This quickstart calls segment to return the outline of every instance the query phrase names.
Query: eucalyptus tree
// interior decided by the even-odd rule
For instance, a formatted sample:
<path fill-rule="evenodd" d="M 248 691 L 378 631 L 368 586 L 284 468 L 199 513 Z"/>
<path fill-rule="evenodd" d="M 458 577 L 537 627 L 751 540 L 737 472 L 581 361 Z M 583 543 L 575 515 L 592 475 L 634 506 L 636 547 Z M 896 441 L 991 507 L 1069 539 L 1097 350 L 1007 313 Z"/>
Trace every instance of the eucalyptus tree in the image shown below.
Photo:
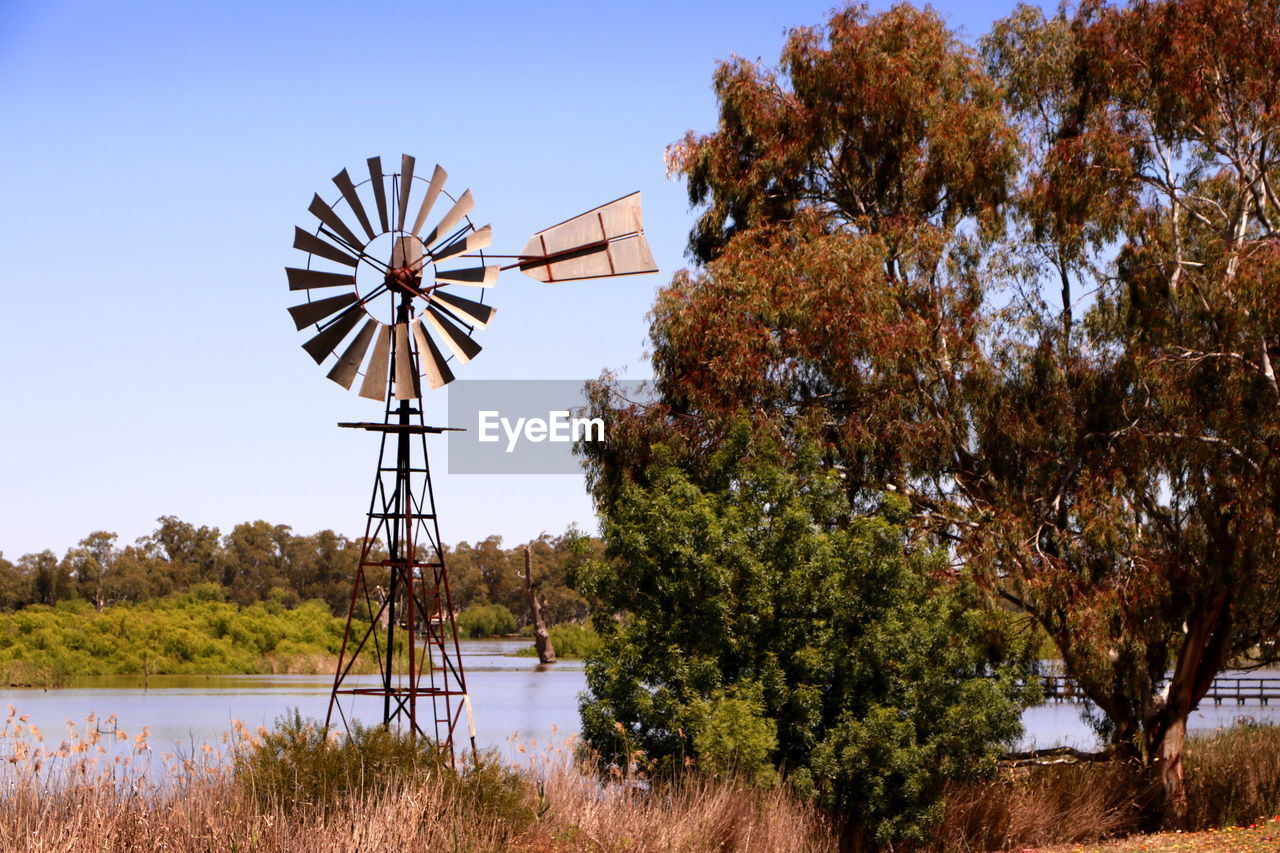
<path fill-rule="evenodd" d="M 994 79 L 933 12 L 899 6 L 876 16 L 854 7 L 835 14 L 826 27 L 793 30 L 776 71 L 739 59 L 720 64 L 714 79 L 721 115 L 715 133 L 687 136 L 668 151 L 671 170 L 688 178 L 691 200 L 703 209 L 690 241 L 697 269 L 678 274 L 654 305 L 652 335 L 657 400 L 651 405 L 615 405 L 606 382 L 594 388 L 593 406 L 611 409 L 609 442 L 582 445 L 606 543 L 606 558 L 584 577 L 584 589 L 606 606 L 597 621 L 606 645 L 589 666 L 583 730 L 610 759 L 635 746 L 660 763 L 686 758 L 704 765 L 766 761 L 883 840 L 920 837 L 937 811 L 941 783 L 993 769 L 995 755 L 1014 733 L 1026 695 L 1016 689 L 1020 655 L 999 612 L 976 607 L 971 586 L 954 572 L 953 550 L 906 537 L 903 493 L 939 505 L 972 455 L 966 387 L 990 376 L 983 347 L 986 250 L 1003 229 L 1003 207 L 1017 187 L 1020 145 Z M 731 718 L 749 743 L 720 740 Z"/>
<path fill-rule="evenodd" d="M 684 177 L 700 216 L 689 241 L 696 268 L 677 275 L 654 303 L 652 333 L 656 405 L 615 405 L 601 384 L 594 404 L 613 409 L 609 444 L 584 446 L 594 496 L 606 520 L 625 510 L 630 488 L 647 489 L 659 444 L 696 481 L 738 417 L 793 449 L 820 435 L 826 465 L 840 474 L 853 511 L 874 509 L 887 489 L 910 498 L 915 529 L 947 547 L 965 571 L 1039 622 L 1102 715 L 1099 724 L 1117 754 L 1143 761 L 1163 782 L 1173 818 L 1185 812 L 1180 759 L 1187 716 L 1228 661 L 1272 657 L 1280 624 L 1276 386 L 1277 197 L 1274 190 L 1280 15 L 1274 2 L 1186 0 L 1111 6 L 1093 2 L 1049 18 L 1022 6 L 983 39 L 983 62 L 931 13 L 900 5 L 875 16 L 856 6 L 835 13 L 826 27 L 791 31 L 778 70 L 737 59 L 720 64 L 713 79 L 721 113 L 714 133 L 688 135 L 667 152 L 672 173 Z"/>

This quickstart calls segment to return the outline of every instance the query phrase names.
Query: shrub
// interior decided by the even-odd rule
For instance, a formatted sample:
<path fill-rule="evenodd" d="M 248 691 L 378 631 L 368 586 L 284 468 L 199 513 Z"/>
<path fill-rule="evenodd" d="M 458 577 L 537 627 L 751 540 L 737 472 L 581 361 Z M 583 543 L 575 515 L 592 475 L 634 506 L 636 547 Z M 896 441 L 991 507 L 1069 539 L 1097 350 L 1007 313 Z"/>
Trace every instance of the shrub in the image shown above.
<path fill-rule="evenodd" d="M 370 797 L 385 798 L 424 785 L 437 786 L 461 823 L 490 824 L 508 837 L 518 835 L 538 819 L 537 797 L 530 780 L 499 760 L 495 752 L 477 753 L 455 770 L 433 742 L 381 726 L 354 726 L 345 738 L 327 732 L 317 721 L 305 719 L 296 710 L 278 719 L 274 729 L 236 752 L 233 775 L 239 791 L 260 808 L 288 813 L 337 810 Z"/>
<path fill-rule="evenodd" d="M 594 654 L 598 651 L 601 641 L 596 631 L 589 625 L 568 623 L 553 626 L 549 632 L 558 656 L 573 658 L 585 658 Z"/>
<path fill-rule="evenodd" d="M 457 814 L 477 824 L 491 824 L 497 827 L 509 838 L 520 834 L 539 818 L 538 798 L 530 779 L 501 761 L 494 750 L 473 755 L 458 772 L 446 769 L 441 776 L 445 783 L 446 801 L 451 802 Z"/>
<path fill-rule="evenodd" d="M 416 777 L 443 770 L 444 762 L 439 752 L 426 741 L 401 734 L 382 726 L 366 728 L 357 724 L 345 738 L 332 737 L 318 721 L 303 719 L 297 709 L 277 719 L 275 728 L 236 753 L 233 772 L 241 790 L 261 806 L 293 811 L 310 807 L 323 808 L 343 798 L 399 789 Z"/>
<path fill-rule="evenodd" d="M 798 793 L 808 793 L 880 844 L 925 840 L 941 816 L 945 785 L 994 774 L 1000 752 L 1021 733 L 1020 712 L 1033 698 L 1029 654 L 1006 615 L 988 608 L 979 589 L 949 572 L 947 552 L 907 546 L 907 501 L 886 493 L 876 514 L 856 515 L 838 473 L 825 468 L 817 448 L 787 459 L 744 422 L 718 450 L 714 471 L 691 474 L 677 465 L 672 451 L 657 444 L 643 484 L 626 481 L 602 518 L 607 559 L 591 562 L 578 577 L 584 596 L 601 601 L 593 622 L 603 641 L 586 662 L 588 693 L 579 701 L 583 733 L 605 768 L 630 766 L 636 749 L 659 771 L 682 768 L 688 758 L 714 766 L 741 761 L 754 776 L 767 756 Z M 733 723 L 749 726 L 744 733 L 731 733 Z M 701 755 L 704 744 L 720 754 Z"/>
<path fill-rule="evenodd" d="M 760 685 L 735 688 L 730 694 L 696 705 L 694 715 L 698 719 L 694 744 L 702 768 L 713 773 L 737 775 L 763 787 L 770 787 L 776 783 L 777 775 L 771 763 L 771 757 L 777 746 L 777 727 L 775 722 L 765 716 Z"/>
<path fill-rule="evenodd" d="M 471 638 L 481 638 L 513 633 L 516 629 L 515 619 L 508 608 L 500 604 L 491 604 L 487 605 L 474 605 L 463 610 L 457 617 L 457 628 L 463 636 Z"/>
<path fill-rule="evenodd" d="M 225 674 L 281 671 L 280 660 L 304 661 L 303 671 L 331 670 L 342 640 L 344 620 L 331 616 L 321 602 L 308 602 L 292 610 L 271 611 L 272 604 L 242 607 L 201 595 L 221 588 L 209 584 L 187 593 L 141 603 L 110 606 L 100 613 L 82 602 L 60 603 L 55 607 L 30 607 L 14 613 L 0 613 L 0 673 L 8 683 L 60 683 L 74 676 L 110 674 Z M 372 647 L 357 665 L 357 671 L 369 671 L 375 666 Z M 33 672 L 41 677 L 28 682 Z"/>
<path fill-rule="evenodd" d="M 218 602 L 222 602 L 226 601 L 226 589 L 221 584 L 213 583 L 199 583 L 191 586 L 186 595 L 193 601 Z"/>

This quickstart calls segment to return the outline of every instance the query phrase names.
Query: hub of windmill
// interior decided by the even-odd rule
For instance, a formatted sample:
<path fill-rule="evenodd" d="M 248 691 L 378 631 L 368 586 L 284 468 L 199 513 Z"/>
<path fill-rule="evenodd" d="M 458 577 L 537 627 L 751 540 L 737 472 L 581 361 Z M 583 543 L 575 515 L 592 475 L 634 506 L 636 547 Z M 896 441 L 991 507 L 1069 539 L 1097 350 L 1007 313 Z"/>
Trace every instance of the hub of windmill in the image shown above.
<path fill-rule="evenodd" d="M 388 286 L 394 287 L 402 293 L 411 296 L 421 295 L 421 288 L 422 276 L 410 267 L 404 266 L 390 271 L 386 277 L 385 281 Z"/>

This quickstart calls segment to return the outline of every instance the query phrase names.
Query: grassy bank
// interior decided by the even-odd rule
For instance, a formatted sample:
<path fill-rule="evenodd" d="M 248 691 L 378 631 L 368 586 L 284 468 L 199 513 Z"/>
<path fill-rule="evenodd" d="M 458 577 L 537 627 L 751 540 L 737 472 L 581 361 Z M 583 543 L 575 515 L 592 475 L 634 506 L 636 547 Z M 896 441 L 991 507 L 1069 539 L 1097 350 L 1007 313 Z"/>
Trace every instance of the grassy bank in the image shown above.
<path fill-rule="evenodd" d="M 141 753 L 149 749 L 140 738 L 129 763 L 98 763 L 97 735 L 60 745 L 17 751 L 17 761 L 0 763 L 0 783 L 6 791 L 4 812 L 0 815 L 0 849 L 7 851 L 82 850 L 129 853 L 139 850 L 198 851 L 220 850 L 345 851 L 408 848 L 466 851 L 631 851 L 670 850 L 835 851 L 829 825 L 816 810 L 778 791 L 762 791 L 708 778 L 648 791 L 619 779 L 602 782 L 579 771 L 567 750 L 538 753 L 520 770 L 483 755 L 452 771 L 435 754 L 375 729 L 358 734 L 353 742 L 341 743 L 296 720 L 270 732 L 241 730 L 226 744 L 166 758 L 177 783 L 162 787 L 148 782 Z"/>
<path fill-rule="evenodd" d="M 210 587 L 144 603 L 109 607 L 100 613 L 83 601 L 64 602 L 54 607 L 33 606 L 0 615 L 0 685 L 58 686 L 74 676 L 107 675 L 295 673 L 307 674 L 332 672 L 342 640 L 344 620 L 332 616 L 323 604 L 311 601 L 290 610 L 273 601 L 241 607 L 221 600 L 220 590 Z"/>
<path fill-rule="evenodd" d="M 616 776 L 602 779 L 576 765 L 572 748 L 539 751 L 518 747 L 526 763 L 517 769 L 484 754 L 453 771 L 431 750 L 372 728 L 341 741 L 294 717 L 271 731 L 239 728 L 220 744 L 191 748 L 187 754 L 153 754 L 145 737 L 112 732 L 115 748 L 104 751 L 97 724 L 57 744 L 11 713 L 0 740 L 9 760 L 0 762 L 0 785 L 7 793 L 0 827 L 2 850 L 94 849 L 99 851 L 264 849 L 287 851 L 369 850 L 414 845 L 473 851 L 835 851 L 840 847 L 836 821 L 779 787 L 764 791 L 728 778 L 691 773 L 673 784 L 634 784 Z M 1248 726 L 1193 743 L 1188 758 L 1188 783 L 1201 831 L 1107 839 L 1133 831 L 1142 801 L 1122 768 L 1095 765 L 1062 766 L 1010 772 L 988 783 L 951 791 L 944 819 L 930 851 L 1026 850 L 1067 851 L 1280 850 L 1280 730 Z M 152 783 L 156 761 L 165 763 L 166 785 Z"/>

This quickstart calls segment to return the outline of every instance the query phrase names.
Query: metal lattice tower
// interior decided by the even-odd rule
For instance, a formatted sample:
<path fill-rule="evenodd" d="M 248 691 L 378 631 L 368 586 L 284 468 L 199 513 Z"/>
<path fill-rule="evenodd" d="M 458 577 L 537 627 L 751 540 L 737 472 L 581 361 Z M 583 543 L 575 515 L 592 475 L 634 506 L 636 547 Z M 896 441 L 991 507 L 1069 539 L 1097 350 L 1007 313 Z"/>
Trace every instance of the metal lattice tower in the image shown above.
<path fill-rule="evenodd" d="M 343 642 L 326 715 L 326 727 L 339 720 L 349 729 L 351 723 L 340 697 L 380 696 L 383 722 L 431 738 L 451 752 L 464 713 L 470 745 L 475 750 L 475 728 L 466 684 L 431 482 L 427 436 L 448 431 L 425 423 L 420 399 L 416 408 L 408 399 L 392 403 L 389 394 L 383 423 L 344 423 L 339 425 L 380 433 L 380 452 L 362 548 L 351 596 Z M 351 674 L 362 654 L 372 649 L 379 683 L 371 686 Z M 406 297 L 397 308 L 406 324 L 410 305 Z"/>

